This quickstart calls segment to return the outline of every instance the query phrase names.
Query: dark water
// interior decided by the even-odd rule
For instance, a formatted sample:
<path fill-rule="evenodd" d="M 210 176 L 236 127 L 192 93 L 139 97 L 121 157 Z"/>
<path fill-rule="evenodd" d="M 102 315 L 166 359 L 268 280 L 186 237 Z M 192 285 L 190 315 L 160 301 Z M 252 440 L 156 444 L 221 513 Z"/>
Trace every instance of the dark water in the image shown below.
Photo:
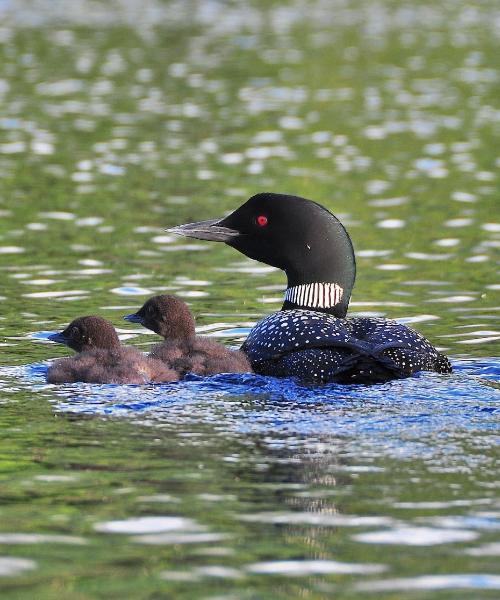
<path fill-rule="evenodd" d="M 500 594 L 499 404 L 500 348 L 498 261 L 500 10 L 497 3 L 325 1 L 266 2 L 48 1 L 0 0 L 0 588 L 3 599 L 177 598 L 240 599 L 313 598 L 498 598 Z M 68 352 L 45 341 L 46 335 L 81 314 L 100 314 L 114 322 L 123 339 L 147 349 L 157 338 L 120 320 L 154 292 L 173 291 L 190 302 L 200 332 L 237 346 L 260 317 L 280 307 L 284 275 L 220 245 L 178 239 L 163 231 L 175 224 L 222 215 L 262 190 L 294 193 L 322 202 L 347 225 L 357 252 L 358 278 L 349 312 L 396 318 L 420 330 L 453 359 L 454 375 L 421 374 L 414 378 L 376 386 L 301 386 L 294 382 L 250 375 L 223 375 L 162 386 L 46 385 L 44 376 L 48 360 Z"/>

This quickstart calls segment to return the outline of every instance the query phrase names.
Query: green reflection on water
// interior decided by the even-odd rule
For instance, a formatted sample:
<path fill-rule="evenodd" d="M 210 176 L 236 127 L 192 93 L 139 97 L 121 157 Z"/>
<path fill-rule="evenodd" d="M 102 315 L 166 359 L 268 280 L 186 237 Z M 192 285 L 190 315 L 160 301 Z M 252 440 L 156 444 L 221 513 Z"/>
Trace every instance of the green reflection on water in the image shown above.
<path fill-rule="evenodd" d="M 498 356 L 497 326 L 498 299 L 493 262 L 498 248 L 497 214 L 498 40 L 493 27 L 496 3 L 485 2 L 471 10 L 464 1 L 447 5 L 355 2 L 351 4 L 306 1 L 285 5 L 275 2 L 222 5 L 127 2 L 110 21 L 91 15 L 112 14 L 106 5 L 77 2 L 64 18 L 44 2 L 31 9 L 20 2 L 7 6 L 0 33 L 0 266 L 2 279 L 0 329 L 3 365 L 26 364 L 65 354 L 65 349 L 34 343 L 27 334 L 60 326 L 80 314 L 99 313 L 121 326 L 121 317 L 147 297 L 113 292 L 128 287 L 207 294 L 187 297 L 201 325 L 218 324 L 219 330 L 247 325 L 280 306 L 284 277 L 279 271 L 259 270 L 230 248 L 201 243 L 190 252 L 182 240 L 168 239 L 164 227 L 226 213 L 260 190 L 296 193 L 325 204 L 346 223 L 360 256 L 352 311 L 373 311 L 392 317 L 433 316 L 414 325 L 452 356 Z M 243 513 L 290 510 L 416 519 L 392 507 L 395 502 L 487 498 L 494 481 L 490 469 L 481 477 L 437 473 L 422 459 L 407 461 L 359 457 L 360 464 L 375 462 L 384 471 L 360 474 L 337 471 L 338 465 L 355 463 L 353 456 L 342 457 L 342 438 L 328 438 L 328 445 L 340 449 L 317 461 L 285 438 L 283 456 L 274 456 L 258 436 L 224 435 L 212 424 L 133 424 L 119 420 L 62 416 L 51 408 L 56 396 L 50 388 L 33 390 L 13 382 L 2 389 L 1 431 L 2 531 L 82 536 L 89 544 L 51 543 L 1 546 L 0 555 L 36 559 L 38 568 L 19 577 L 1 578 L 2 597 L 75 598 L 236 597 L 240 598 L 355 597 L 351 582 L 370 576 L 333 575 L 298 578 L 249 575 L 245 566 L 266 560 L 325 559 L 390 566 L 390 578 L 428 573 L 496 572 L 495 556 L 476 557 L 462 553 L 460 544 L 406 549 L 354 543 L 350 528 L 248 523 L 236 518 Z M 193 519 L 209 532 L 228 536 L 218 542 L 148 546 L 130 541 L 129 536 L 95 533 L 94 523 L 145 515 L 177 515 Z M 195 569 L 213 565 L 237 569 L 240 576 L 213 577 Z M 439 598 L 470 597 L 470 591 L 439 592 Z M 33 296 L 47 291 L 64 292 L 61 296 Z M 234 398 L 244 409 L 254 399 Z M 161 503 L 139 499 L 160 494 Z M 486 458 L 492 462 L 495 452 L 487 445 Z M 149 344 L 151 337 L 142 336 L 133 341 Z M 387 254 L 368 257 L 369 250 Z"/>

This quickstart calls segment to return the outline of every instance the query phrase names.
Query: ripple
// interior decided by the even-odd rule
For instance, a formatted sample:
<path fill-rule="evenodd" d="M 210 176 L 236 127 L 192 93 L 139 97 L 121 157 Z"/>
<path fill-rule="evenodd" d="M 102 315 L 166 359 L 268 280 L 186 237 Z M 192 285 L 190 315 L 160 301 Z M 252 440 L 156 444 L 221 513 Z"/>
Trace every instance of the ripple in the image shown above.
<path fill-rule="evenodd" d="M 442 529 L 422 527 L 405 527 L 397 529 L 382 531 L 370 532 L 358 534 L 352 536 L 355 541 L 372 544 L 390 544 L 414 546 L 427 546 L 457 542 L 470 541 L 477 538 L 477 534 L 471 531 L 456 529 Z"/>
<path fill-rule="evenodd" d="M 445 509 L 453 507 L 465 507 L 478 504 L 491 504 L 492 500 L 488 498 L 463 500 L 437 501 L 406 502 L 398 502 L 393 504 L 393 507 L 407 509 L 426 510 L 426 509 L 430 510 Z"/>
<path fill-rule="evenodd" d="M 254 135 L 253 140 L 254 143 L 278 143 L 282 141 L 283 137 L 283 133 L 278 130 L 265 130 L 259 132 Z"/>
<path fill-rule="evenodd" d="M 198 290 L 177 290 L 177 295 L 183 298 L 197 298 L 208 297 L 209 293 L 204 291 Z"/>
<path fill-rule="evenodd" d="M 483 231 L 493 232 L 497 233 L 500 232 L 500 223 L 486 223 L 481 225 L 481 229 L 485 230 Z"/>
<path fill-rule="evenodd" d="M 500 528 L 500 519 L 496 516 L 488 516 L 474 514 L 470 515 L 425 517 L 419 520 L 434 525 L 446 528 L 456 529 L 460 528 L 483 529 L 490 531 L 499 530 Z"/>
<path fill-rule="evenodd" d="M 492 542 L 484 545 L 472 548 L 468 548 L 464 550 L 464 553 L 471 556 L 500 556 L 500 542 Z"/>
<path fill-rule="evenodd" d="M 161 516 L 148 516 L 146 517 L 140 517 L 123 520 L 109 521 L 95 524 L 93 528 L 97 531 L 107 533 L 132 534 L 142 534 L 166 532 L 184 530 L 195 530 L 200 528 L 195 521 L 183 517 Z"/>
<path fill-rule="evenodd" d="M 393 520 L 388 517 L 347 515 L 337 514 L 310 513 L 302 512 L 287 512 L 265 513 L 239 515 L 238 519 L 248 522 L 268 523 L 277 524 L 304 524 L 320 526 L 337 527 L 367 527 L 392 524 Z"/>
<path fill-rule="evenodd" d="M 420 314 L 422 315 L 417 315 L 405 317 L 399 317 L 395 319 L 398 322 L 404 324 L 410 324 L 415 323 L 433 321 L 441 319 L 439 316 L 430 314 Z"/>
<path fill-rule="evenodd" d="M 46 279 L 34 279 L 30 280 L 28 279 L 24 279 L 26 280 L 21 281 L 21 283 L 27 285 L 42 286 L 49 285 L 62 282 L 60 281 L 62 280 Z"/>
<path fill-rule="evenodd" d="M 318 574 L 365 574 L 378 573 L 386 570 L 386 566 L 379 564 L 346 563 L 330 560 L 289 560 L 287 561 L 274 561 L 255 563 L 248 565 L 246 569 L 249 573 L 259 574 L 280 575 L 297 577 Z"/>
<path fill-rule="evenodd" d="M 85 269 L 80 269 L 77 271 L 71 271 L 70 273 L 75 276 L 81 278 L 97 275 L 108 274 L 113 273 L 113 269 L 101 268 L 89 268 Z"/>
<path fill-rule="evenodd" d="M 65 291 L 53 291 L 35 292 L 24 294 L 23 293 L 23 297 L 34 298 L 54 298 L 69 299 L 73 296 L 84 297 L 88 296 L 89 292 L 82 290 L 67 290 Z"/>
<path fill-rule="evenodd" d="M 356 257 L 369 258 L 383 257 L 391 255 L 394 252 L 391 250 L 372 250 L 366 249 L 368 250 L 358 250 L 356 253 Z"/>
<path fill-rule="evenodd" d="M 453 247 L 459 245 L 461 242 L 461 240 L 456 238 L 443 238 L 434 241 L 434 244 L 441 247 Z"/>
<path fill-rule="evenodd" d="M 138 502 L 151 503 L 179 503 L 180 499 L 176 497 L 169 494 L 153 494 L 149 495 L 138 496 L 136 499 Z"/>
<path fill-rule="evenodd" d="M 450 219 L 444 222 L 444 226 L 451 227 L 455 228 L 468 226 L 473 224 L 474 223 L 474 219 L 470 218 L 453 218 L 455 219 Z"/>
<path fill-rule="evenodd" d="M 473 296 L 469 295 L 453 295 L 449 296 L 427 300 L 427 302 L 444 303 L 458 303 L 471 302 L 476 300 L 477 298 Z"/>
<path fill-rule="evenodd" d="M 0 544 L 22 545 L 23 544 L 44 544 L 49 543 L 77 545 L 85 545 L 89 542 L 84 538 L 75 536 L 63 535 L 40 534 L 26 533 L 0 533 Z"/>
<path fill-rule="evenodd" d="M 447 575 L 428 575 L 412 578 L 403 578 L 383 580 L 371 581 L 360 583 L 355 586 L 357 590 L 367 592 L 391 591 L 402 590 L 424 590 L 457 589 L 478 589 L 476 590 L 489 589 L 500 590 L 500 576 L 487 574 L 451 574 Z"/>
<path fill-rule="evenodd" d="M 384 307 L 409 307 L 414 305 L 406 302 L 388 301 L 356 301 L 348 303 L 350 307 L 376 306 L 377 307 L 381 306 Z"/>
<path fill-rule="evenodd" d="M 47 474 L 42 474 L 34 477 L 34 480 L 39 481 L 52 483 L 50 482 L 64 482 L 64 483 L 76 481 L 79 479 L 76 475 L 69 475 Z"/>
<path fill-rule="evenodd" d="M 80 218 L 75 220 L 75 225 L 85 227 L 91 227 L 99 225 L 103 223 L 104 219 L 100 217 L 87 217 L 83 218 Z"/>
<path fill-rule="evenodd" d="M 177 276 L 174 280 L 174 284 L 190 286 L 207 286 L 212 285 L 212 282 L 207 280 L 197 280 L 184 276 Z"/>
<path fill-rule="evenodd" d="M 25 228 L 31 231 L 44 231 L 48 229 L 48 225 L 44 223 L 28 223 Z"/>
<path fill-rule="evenodd" d="M 262 274 L 274 272 L 278 271 L 278 269 L 274 267 L 263 265 L 257 262 L 250 263 L 244 262 L 246 263 L 234 263 L 229 267 L 219 268 L 215 268 L 216 271 L 223 272 L 237 273 L 258 274 Z"/>
<path fill-rule="evenodd" d="M 230 536 L 226 534 L 212 533 L 198 533 L 164 533 L 136 536 L 132 537 L 132 541 L 136 543 L 152 545 L 166 545 L 189 544 L 194 544 L 213 543 L 225 540 L 227 540 Z"/>
<path fill-rule="evenodd" d="M 0 154 L 15 154 L 22 153 L 26 151 L 26 143 L 19 141 L 17 142 L 11 142 L 0 144 Z"/>
<path fill-rule="evenodd" d="M 396 229 L 403 228 L 407 225 L 405 221 L 401 219 L 392 218 L 390 219 L 386 219 L 379 221 L 376 225 L 377 227 L 385 229 Z"/>
<path fill-rule="evenodd" d="M 39 215 L 40 217 L 48 219 L 68 221 L 76 219 L 73 213 L 58 211 L 52 211 L 50 212 L 40 212 Z"/>
<path fill-rule="evenodd" d="M 433 178 L 443 178 L 448 175 L 448 171 L 445 167 L 445 163 L 440 159 L 435 159 L 426 157 L 426 158 L 417 159 L 414 163 L 416 168 L 429 176 Z"/>
<path fill-rule="evenodd" d="M 465 344 L 469 345 L 471 344 L 475 345 L 487 343 L 496 341 L 500 340 L 500 336 L 496 335 L 494 336 L 487 336 L 476 338 L 472 338 L 465 340 L 457 340 L 456 343 L 459 344 Z"/>
<path fill-rule="evenodd" d="M 37 92 L 42 95 L 53 96 L 61 96 L 74 94 L 82 90 L 84 84 L 83 81 L 76 79 L 69 79 L 65 80 L 61 80 L 52 82 L 41 83 L 37 85 Z"/>
<path fill-rule="evenodd" d="M 288 116 L 284 116 L 279 119 L 279 124 L 283 129 L 294 130 L 302 129 L 304 126 L 303 120 L 297 117 Z"/>
<path fill-rule="evenodd" d="M 189 251 L 207 251 L 207 247 L 206 244 L 186 243 L 180 244 L 173 244 L 159 247 L 158 249 L 164 252 Z"/>
<path fill-rule="evenodd" d="M 386 198 L 382 198 L 370 200 L 366 203 L 370 206 L 381 208 L 385 208 L 397 206 L 400 206 L 408 202 L 408 197 L 402 196 L 403 197 Z"/>
<path fill-rule="evenodd" d="M 453 254 L 439 254 L 433 253 L 413 252 L 409 252 L 405 254 L 406 257 L 417 260 L 426 260 L 439 261 L 448 260 L 454 256 Z"/>
<path fill-rule="evenodd" d="M 384 263 L 382 264 L 376 265 L 375 269 L 386 271 L 398 271 L 405 270 L 409 268 L 409 265 L 396 263 Z"/>
<path fill-rule="evenodd" d="M 26 252 L 24 251 L 26 250 L 22 247 L 14 246 L 0 246 L 0 254 L 18 254 Z"/>
<path fill-rule="evenodd" d="M 114 294 L 126 296 L 143 295 L 153 295 L 153 291 L 151 289 L 138 287 L 134 286 L 123 286 L 121 287 L 114 288 L 110 290 Z"/>
<path fill-rule="evenodd" d="M 166 570 L 159 573 L 159 577 L 168 581 L 179 582 L 187 582 L 191 583 L 198 579 L 196 575 L 193 571 L 178 571 Z"/>
<path fill-rule="evenodd" d="M 34 560 L 22 558 L 8 557 L 0 557 L 0 577 L 9 576 L 16 576 L 36 568 L 37 564 Z"/>
<path fill-rule="evenodd" d="M 90 182 L 94 180 L 94 176 L 92 173 L 88 172 L 74 172 L 71 177 L 72 181 L 79 183 L 85 183 Z"/>
<path fill-rule="evenodd" d="M 123 175 L 126 173 L 126 169 L 124 167 L 117 165 L 105 163 L 99 166 L 99 172 L 106 175 L 117 176 Z"/>
<path fill-rule="evenodd" d="M 154 243 L 161 244 L 169 244 L 173 242 L 177 239 L 177 236 L 169 235 L 164 234 L 166 235 L 158 235 L 154 237 L 150 240 Z"/>
<path fill-rule="evenodd" d="M 243 162 L 244 156 L 243 154 L 239 153 L 227 153 L 220 156 L 220 161 L 225 164 L 228 165 L 234 165 L 239 164 Z"/>
<path fill-rule="evenodd" d="M 237 569 L 232 568 L 221 565 L 208 565 L 206 566 L 197 567 L 195 573 L 201 576 L 223 578 L 239 578 L 244 576 L 243 572 Z"/>
<path fill-rule="evenodd" d="M 244 572 L 240 570 L 222 565 L 209 565 L 197 567 L 195 570 L 189 571 L 164 571 L 159 574 L 159 577 L 168 581 L 181 581 L 190 582 L 197 581 L 202 577 L 230 578 L 231 579 L 240 578 L 245 576 Z M 232 596 L 223 596 L 227 600 L 231 600 Z"/>
<path fill-rule="evenodd" d="M 456 191 L 451 194 L 451 198 L 456 201 L 460 202 L 469 203 L 473 203 L 477 201 L 477 196 L 473 194 L 465 192 Z"/>

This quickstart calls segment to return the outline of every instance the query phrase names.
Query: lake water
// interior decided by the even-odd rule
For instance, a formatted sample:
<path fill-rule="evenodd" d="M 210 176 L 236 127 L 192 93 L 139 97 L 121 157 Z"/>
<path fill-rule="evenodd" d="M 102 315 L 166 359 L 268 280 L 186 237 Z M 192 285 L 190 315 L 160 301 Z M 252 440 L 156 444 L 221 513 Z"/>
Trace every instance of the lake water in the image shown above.
<path fill-rule="evenodd" d="M 288 2 L 117 0 L 113 2 L 0 0 L 0 591 L 3 599 L 197 598 L 210 600 L 304 598 L 470 599 L 500 597 L 499 401 L 500 395 L 499 250 L 500 10 L 498 3 L 299 0 Z M 69 353 L 45 339 L 80 314 L 100 314 L 116 324 L 123 339 L 146 350 L 158 338 L 121 320 L 156 292 L 174 292 L 190 303 L 200 332 L 237 347 L 257 320 L 280 307 L 285 281 L 281 272 L 247 259 L 227 246 L 177 238 L 164 230 L 177 224 L 224 215 L 258 191 L 291 192 L 326 205 L 348 227 L 357 253 L 358 273 L 350 313 L 393 317 L 418 329 L 453 360 L 453 375 L 424 374 L 378 386 L 302 386 L 293 381 L 249 375 L 223 375 L 162 386 L 46 385 L 47 361 Z"/>

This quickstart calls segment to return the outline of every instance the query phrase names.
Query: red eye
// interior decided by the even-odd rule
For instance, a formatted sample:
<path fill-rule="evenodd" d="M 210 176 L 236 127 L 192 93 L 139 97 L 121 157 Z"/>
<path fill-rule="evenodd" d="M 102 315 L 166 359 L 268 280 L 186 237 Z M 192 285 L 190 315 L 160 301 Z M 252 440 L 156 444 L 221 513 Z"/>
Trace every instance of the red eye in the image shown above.
<path fill-rule="evenodd" d="M 268 223 L 268 219 L 267 216 L 263 215 L 259 215 L 256 219 L 256 223 L 261 227 L 265 227 Z"/>

